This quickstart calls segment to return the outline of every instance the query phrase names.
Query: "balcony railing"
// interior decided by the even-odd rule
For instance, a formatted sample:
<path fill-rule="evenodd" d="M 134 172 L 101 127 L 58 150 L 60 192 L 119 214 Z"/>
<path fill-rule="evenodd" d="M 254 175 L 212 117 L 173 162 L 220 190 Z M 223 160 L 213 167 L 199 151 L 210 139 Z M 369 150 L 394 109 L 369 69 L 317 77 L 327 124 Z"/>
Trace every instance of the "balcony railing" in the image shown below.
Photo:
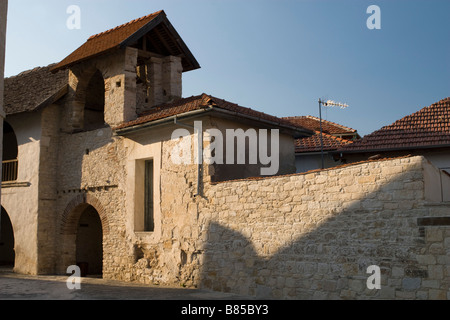
<path fill-rule="evenodd" d="M 15 181 L 17 180 L 18 172 L 18 161 L 16 158 L 15 160 L 11 160 L 3 161 L 2 164 L 2 181 L 5 182 Z"/>

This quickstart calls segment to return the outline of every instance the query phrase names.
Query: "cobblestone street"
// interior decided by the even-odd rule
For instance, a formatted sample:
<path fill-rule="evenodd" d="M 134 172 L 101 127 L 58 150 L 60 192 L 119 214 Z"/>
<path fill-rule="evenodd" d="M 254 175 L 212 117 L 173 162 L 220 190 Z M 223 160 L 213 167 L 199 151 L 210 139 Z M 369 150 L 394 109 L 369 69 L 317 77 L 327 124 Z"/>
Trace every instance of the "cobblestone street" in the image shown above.
<path fill-rule="evenodd" d="M 204 290 L 156 286 L 105 280 L 97 278 L 81 278 L 81 290 L 69 290 L 66 283 L 67 277 L 63 276 L 28 276 L 16 274 L 6 269 L 0 269 L 0 300 L 225 300 L 248 299 L 248 298 L 231 294 L 221 293 Z"/>

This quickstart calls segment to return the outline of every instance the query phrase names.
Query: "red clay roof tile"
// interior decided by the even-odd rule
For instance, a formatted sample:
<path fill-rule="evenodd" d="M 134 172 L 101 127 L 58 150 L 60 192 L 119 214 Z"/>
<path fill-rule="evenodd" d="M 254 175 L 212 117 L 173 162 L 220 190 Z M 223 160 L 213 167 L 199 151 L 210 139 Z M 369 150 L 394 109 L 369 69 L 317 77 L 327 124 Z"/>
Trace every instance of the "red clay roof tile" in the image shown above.
<path fill-rule="evenodd" d="M 315 131 L 315 135 L 308 137 L 304 138 L 296 139 L 295 144 L 295 149 L 296 153 L 313 152 L 318 152 L 322 150 L 321 146 L 320 131 Z M 323 151 L 329 151 L 336 150 L 346 145 L 354 143 L 351 141 L 330 135 L 326 133 L 322 133 L 323 147 Z"/>
<path fill-rule="evenodd" d="M 299 116 L 297 117 L 284 117 L 283 119 L 287 120 L 297 125 L 307 128 L 311 130 L 320 131 L 320 119 L 316 117 L 310 116 Z M 323 132 L 330 134 L 356 134 L 357 130 L 348 127 L 329 121 L 322 119 L 322 128 Z"/>
<path fill-rule="evenodd" d="M 450 97 L 422 109 L 374 132 L 366 136 L 361 140 L 356 142 L 351 145 L 345 146 L 338 151 L 347 152 L 356 152 L 386 150 L 409 149 L 428 147 L 450 146 Z"/>
<path fill-rule="evenodd" d="M 117 47 L 125 40 L 163 12 L 164 11 L 159 11 L 134 20 L 101 33 L 92 36 L 81 46 L 55 66 L 54 66 L 52 70 L 58 70 L 71 65 L 75 63 L 103 53 Z"/>
<path fill-rule="evenodd" d="M 257 120 L 268 121 L 281 126 L 297 129 L 304 132 L 308 135 L 312 133 L 311 131 L 302 127 L 294 125 L 290 122 L 280 118 L 261 112 L 248 108 L 240 106 L 234 103 L 208 95 L 204 93 L 203 94 L 186 98 L 179 99 L 171 103 L 167 103 L 153 108 L 139 115 L 137 119 L 120 125 L 113 129 L 118 130 L 132 127 L 173 116 L 183 114 L 190 111 L 199 110 L 209 105 L 221 109 L 236 113 L 237 115 L 248 116 L 252 117 Z"/>
<path fill-rule="evenodd" d="M 81 46 L 51 69 L 54 72 L 71 66 L 74 64 L 105 53 L 111 50 L 125 46 L 131 45 L 146 33 L 151 35 L 154 29 L 158 29 L 158 33 L 162 33 L 168 36 L 167 44 L 171 48 L 159 49 L 165 52 L 155 52 L 167 55 L 182 55 L 183 70 L 188 71 L 200 68 L 198 63 L 177 32 L 170 23 L 167 18 L 165 12 L 162 10 L 137 19 L 136 19 L 116 27 L 92 36 Z M 152 35 L 159 40 L 159 36 Z M 148 50 L 152 51 L 157 49 L 153 48 Z"/>

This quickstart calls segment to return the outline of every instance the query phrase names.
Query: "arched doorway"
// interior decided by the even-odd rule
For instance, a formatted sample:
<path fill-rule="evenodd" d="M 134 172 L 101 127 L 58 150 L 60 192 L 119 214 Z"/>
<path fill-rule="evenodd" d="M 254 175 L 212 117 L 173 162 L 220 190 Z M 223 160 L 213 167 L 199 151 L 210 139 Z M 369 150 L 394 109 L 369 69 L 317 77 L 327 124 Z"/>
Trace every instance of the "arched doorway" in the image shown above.
<path fill-rule="evenodd" d="M 104 254 L 103 245 L 103 239 L 109 235 L 109 224 L 105 209 L 97 198 L 89 194 L 80 194 L 69 202 L 61 217 L 60 233 L 61 237 L 59 242 L 60 248 L 60 259 L 57 264 L 58 273 L 65 274 L 68 267 L 74 265 L 79 265 L 83 276 L 98 276 L 103 274 L 103 258 Z"/>
<path fill-rule="evenodd" d="M 0 267 L 14 268 L 15 259 L 14 244 L 14 234 L 12 224 L 8 214 L 5 209 L 1 206 L 0 227 Z"/>
<path fill-rule="evenodd" d="M 103 267 L 103 236 L 101 220 L 98 213 L 95 208 L 89 205 L 81 214 L 77 228 L 76 243 L 76 262 L 82 270 L 82 274 L 90 276 L 101 276 Z"/>

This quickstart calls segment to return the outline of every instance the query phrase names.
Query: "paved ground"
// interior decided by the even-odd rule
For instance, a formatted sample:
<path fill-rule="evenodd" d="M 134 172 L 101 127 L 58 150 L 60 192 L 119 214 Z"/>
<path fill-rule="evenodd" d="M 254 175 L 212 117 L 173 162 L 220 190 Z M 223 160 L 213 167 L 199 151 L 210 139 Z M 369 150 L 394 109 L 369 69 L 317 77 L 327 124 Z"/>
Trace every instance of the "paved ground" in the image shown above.
<path fill-rule="evenodd" d="M 231 294 L 214 292 L 203 290 L 178 288 L 170 287 L 154 286 L 105 280 L 97 278 L 81 278 L 81 290 L 68 290 L 66 281 L 69 278 L 65 276 L 28 276 L 16 274 L 7 269 L 0 269 L 0 300 L 247 300 L 250 298 Z"/>

